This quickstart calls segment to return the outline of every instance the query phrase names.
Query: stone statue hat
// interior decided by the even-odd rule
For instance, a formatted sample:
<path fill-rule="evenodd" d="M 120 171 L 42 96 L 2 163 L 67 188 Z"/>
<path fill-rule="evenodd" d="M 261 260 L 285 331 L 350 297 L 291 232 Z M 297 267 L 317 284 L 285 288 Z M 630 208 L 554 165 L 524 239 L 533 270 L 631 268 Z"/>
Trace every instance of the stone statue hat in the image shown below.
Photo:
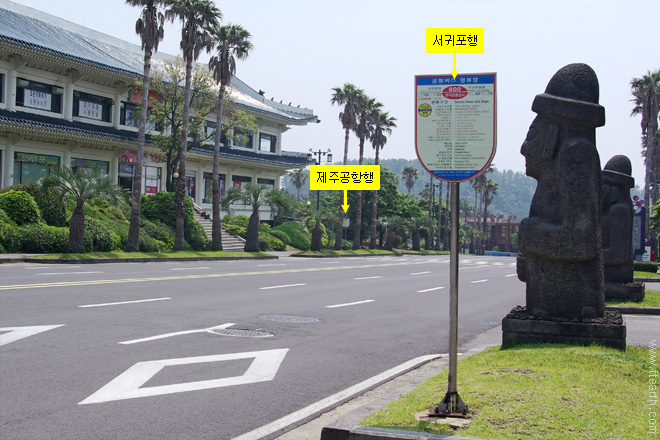
<path fill-rule="evenodd" d="M 634 188 L 634 178 L 631 176 L 632 172 L 632 168 L 631 163 L 628 157 L 624 155 L 616 155 L 609 160 L 602 171 L 602 176 L 603 184 L 608 184 L 630 188 Z"/>
<path fill-rule="evenodd" d="M 605 125 L 605 108 L 598 104 L 599 96 L 599 83 L 595 72 L 590 66 L 580 63 L 567 65 L 556 72 L 549 82 L 544 93 L 537 95 L 533 101 L 532 110 L 537 113 L 555 116 L 561 119 L 567 119 L 580 125 L 595 128 Z"/>

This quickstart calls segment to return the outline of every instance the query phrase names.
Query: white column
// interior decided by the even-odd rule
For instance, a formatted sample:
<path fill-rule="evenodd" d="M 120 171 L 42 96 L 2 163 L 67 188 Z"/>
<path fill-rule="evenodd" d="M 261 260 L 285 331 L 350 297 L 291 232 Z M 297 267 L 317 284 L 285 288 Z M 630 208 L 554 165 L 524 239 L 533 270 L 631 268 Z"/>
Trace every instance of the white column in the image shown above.
<path fill-rule="evenodd" d="M 10 67 L 7 77 L 6 110 L 15 111 L 16 96 L 17 74 L 16 70 L 12 67 Z M 13 155 L 12 158 L 13 161 Z"/>
<path fill-rule="evenodd" d="M 114 102 L 112 114 L 112 120 L 113 128 L 118 129 L 120 128 L 120 123 L 121 103 L 122 91 L 116 88 L 114 96 Z"/>
<path fill-rule="evenodd" d="M 71 150 L 75 148 L 76 147 L 68 147 L 64 150 L 63 157 L 63 162 L 61 166 L 71 167 L 71 159 L 72 157 Z"/>
<path fill-rule="evenodd" d="M 111 159 L 110 166 L 110 176 L 113 182 L 118 183 L 118 169 L 119 159 L 116 154 L 114 154 Z"/>
<path fill-rule="evenodd" d="M 3 178 L 0 186 L 3 188 L 13 185 L 14 156 L 14 145 L 7 143 L 5 146 L 4 152 L 2 160 L 3 166 L 2 174 Z"/>
<path fill-rule="evenodd" d="M 65 85 L 64 89 L 63 104 L 63 110 L 65 120 L 72 121 L 73 115 L 73 84 L 70 78 Z"/>

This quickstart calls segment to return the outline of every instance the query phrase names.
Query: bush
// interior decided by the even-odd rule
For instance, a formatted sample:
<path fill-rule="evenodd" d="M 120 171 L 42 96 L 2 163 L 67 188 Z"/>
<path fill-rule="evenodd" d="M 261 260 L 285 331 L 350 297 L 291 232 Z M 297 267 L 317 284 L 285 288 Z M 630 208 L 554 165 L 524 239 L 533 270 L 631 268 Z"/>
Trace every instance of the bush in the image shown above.
<path fill-rule="evenodd" d="M 286 245 L 290 244 L 290 239 L 287 234 L 283 231 L 274 229 L 269 230 L 269 234 L 283 242 Z"/>
<path fill-rule="evenodd" d="M 48 224 L 52 226 L 65 226 L 67 220 L 65 207 L 61 197 L 55 189 L 51 188 L 45 191 L 41 190 L 36 182 L 25 184 L 19 184 L 4 188 L 1 192 L 5 193 L 12 190 L 19 191 L 25 191 L 33 197 L 38 206 L 41 213 L 41 218 Z"/>
<path fill-rule="evenodd" d="M 119 235 L 106 227 L 102 222 L 94 218 L 85 218 L 85 236 L 89 235 L 89 238 L 85 237 L 85 250 L 88 252 L 97 251 L 102 252 L 106 252 L 121 249 L 122 244 Z"/>
<path fill-rule="evenodd" d="M 634 271 L 648 272 L 653 273 L 657 273 L 658 269 L 658 264 L 655 262 L 634 262 Z"/>
<path fill-rule="evenodd" d="M 147 219 L 153 221 L 159 221 L 173 228 L 176 226 L 176 222 L 174 208 L 174 193 L 163 191 L 154 195 L 142 197 L 141 206 L 141 215 Z M 203 227 L 194 219 L 192 203 L 186 196 L 185 203 L 184 237 L 193 250 L 203 250 L 207 247 L 208 241 L 208 237 Z"/>
<path fill-rule="evenodd" d="M 232 234 L 237 235 L 245 239 L 247 235 L 247 229 L 244 227 L 238 225 L 230 224 L 226 224 L 224 225 L 223 225 L 228 232 Z"/>
<path fill-rule="evenodd" d="M 278 239 L 270 235 L 259 235 L 259 247 L 260 251 L 281 251 L 286 249 L 286 245 Z"/>
<path fill-rule="evenodd" d="M 7 215 L 19 226 L 25 224 L 38 223 L 41 215 L 39 208 L 33 197 L 28 193 L 24 191 L 17 191 L 11 190 L 0 195 L 0 209 L 4 210 Z"/>
<path fill-rule="evenodd" d="M 0 221 L 0 244 L 3 248 L 2 252 L 8 252 L 6 253 L 16 252 L 20 252 L 22 249 L 22 237 L 19 232 L 19 227 L 17 227 L 13 221 L 11 223 L 2 221 Z"/>
<path fill-rule="evenodd" d="M 249 217 L 241 214 L 231 218 L 230 223 L 231 224 L 237 225 L 242 227 L 247 228 L 249 223 Z"/>
<path fill-rule="evenodd" d="M 145 219 L 141 219 L 140 224 L 140 232 L 145 234 L 154 239 L 163 243 L 164 246 L 164 250 L 168 250 L 172 248 L 174 243 L 174 231 L 163 223 L 157 221 L 153 222 Z"/>
<path fill-rule="evenodd" d="M 22 251 L 32 253 L 59 253 L 68 252 L 69 246 L 69 229 L 64 227 L 58 227 L 38 224 L 28 225 L 18 228 L 18 234 L 20 237 Z"/>
<path fill-rule="evenodd" d="M 268 234 L 271 232 L 271 228 L 270 224 L 266 223 L 260 223 L 259 226 L 259 233 L 262 234 Z"/>
<path fill-rule="evenodd" d="M 309 250 L 311 246 L 311 234 L 303 230 L 301 226 L 298 222 L 288 221 L 272 229 L 274 231 L 282 231 L 290 238 L 289 244 L 297 249 L 305 251 Z"/>

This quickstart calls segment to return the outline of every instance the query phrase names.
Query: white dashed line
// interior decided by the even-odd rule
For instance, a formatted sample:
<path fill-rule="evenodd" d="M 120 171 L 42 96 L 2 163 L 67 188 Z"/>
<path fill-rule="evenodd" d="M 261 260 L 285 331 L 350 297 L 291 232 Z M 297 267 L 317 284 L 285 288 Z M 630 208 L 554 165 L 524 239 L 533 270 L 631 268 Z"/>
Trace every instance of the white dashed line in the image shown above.
<path fill-rule="evenodd" d="M 425 271 L 427 272 L 422 272 L 412 273 L 409 275 L 417 275 L 428 274 L 432 273 L 429 271 Z"/>
<path fill-rule="evenodd" d="M 55 273 L 45 273 L 35 274 L 38 276 L 57 275 L 61 275 L 80 274 L 93 274 L 104 273 L 100 271 L 85 271 L 83 272 L 69 272 L 61 273 L 63 272 Z"/>
<path fill-rule="evenodd" d="M 261 290 L 276 289 L 280 288 L 293 287 L 300 286 L 304 286 L 307 284 L 289 284 L 291 285 L 287 285 L 271 286 L 258 288 Z"/>
<path fill-rule="evenodd" d="M 210 267 L 183 267 L 179 268 L 174 268 L 168 269 L 172 271 L 185 270 L 197 270 L 206 269 L 210 269 Z"/>
<path fill-rule="evenodd" d="M 506 277 L 513 277 L 518 275 L 514 273 L 515 274 L 508 274 L 504 276 Z"/>
<path fill-rule="evenodd" d="M 340 304 L 328 306 L 325 307 L 327 308 L 336 308 L 348 306 L 363 304 L 373 302 L 376 300 L 363 300 L 365 301 L 361 301 L 349 303 Z"/>
<path fill-rule="evenodd" d="M 149 299 L 141 300 L 130 301 L 120 302 L 108 303 L 94 304 L 77 306 L 77 307 L 82 308 L 98 307 L 118 305 L 131 304 L 149 302 L 160 301 L 164 300 L 168 300 L 172 299 L 168 297 L 164 297 L 162 298 Z"/>
<path fill-rule="evenodd" d="M 438 290 L 444 289 L 446 287 L 434 287 L 436 288 L 431 288 L 417 291 L 417 293 L 423 293 Z"/>
<path fill-rule="evenodd" d="M 287 264 L 283 263 L 278 263 L 280 264 L 260 264 L 256 266 L 261 267 L 278 266 L 284 266 Z"/>
<path fill-rule="evenodd" d="M 373 276 L 369 277 L 364 277 L 354 278 L 354 280 L 360 280 L 377 279 L 382 278 L 382 276 Z"/>
<path fill-rule="evenodd" d="M 472 281 L 471 284 L 473 284 L 486 282 L 489 280 L 487 279 L 482 279 L 484 280 L 480 280 Z"/>

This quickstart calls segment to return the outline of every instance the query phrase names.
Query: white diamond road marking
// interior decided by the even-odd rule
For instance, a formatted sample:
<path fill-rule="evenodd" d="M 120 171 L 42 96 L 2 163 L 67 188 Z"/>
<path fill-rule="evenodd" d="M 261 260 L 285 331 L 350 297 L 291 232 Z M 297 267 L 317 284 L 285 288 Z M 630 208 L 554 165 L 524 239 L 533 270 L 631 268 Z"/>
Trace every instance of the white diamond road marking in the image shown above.
<path fill-rule="evenodd" d="M 134 365 L 86 399 L 78 403 L 81 405 L 155 396 L 176 393 L 202 390 L 255 383 L 273 380 L 289 348 L 260 351 L 182 358 L 139 362 Z M 233 360 L 254 358 L 250 366 L 243 375 L 233 377 L 140 388 L 164 368 L 171 366 L 177 366 Z"/>
<path fill-rule="evenodd" d="M 162 297 L 164 298 L 159 298 L 139 300 L 127 301 L 121 302 L 105 303 L 97 304 L 81 305 L 76 307 L 83 308 L 99 307 L 108 306 L 121 305 L 130 304 L 150 302 L 168 300 L 172 299 L 168 297 Z"/>
<path fill-rule="evenodd" d="M 63 324 L 61 325 L 28 326 L 20 327 L 8 327 L 0 328 L 0 332 L 8 332 L 0 335 L 0 346 L 8 344 L 12 342 L 44 332 L 56 328 L 64 326 Z"/>
<path fill-rule="evenodd" d="M 326 308 L 336 308 L 348 306 L 356 305 L 373 302 L 376 300 L 364 300 L 362 301 L 354 302 L 341 304 L 335 305 L 326 306 Z"/>
<path fill-rule="evenodd" d="M 305 284 L 288 284 L 290 285 L 285 285 L 273 286 L 263 287 L 259 288 L 259 290 L 263 290 L 274 289 L 290 287 L 303 286 L 307 285 Z"/>
<path fill-rule="evenodd" d="M 169 333 L 143 338 L 132 340 L 127 341 L 119 342 L 119 344 L 126 345 L 162 339 L 175 336 L 191 334 L 197 333 L 210 332 L 216 329 L 226 329 L 236 324 L 234 323 L 228 323 L 204 329 L 189 330 Z"/>
<path fill-rule="evenodd" d="M 438 290 L 444 289 L 446 287 L 434 287 L 436 288 L 431 288 L 422 290 L 418 290 L 417 293 L 423 293 Z"/>

